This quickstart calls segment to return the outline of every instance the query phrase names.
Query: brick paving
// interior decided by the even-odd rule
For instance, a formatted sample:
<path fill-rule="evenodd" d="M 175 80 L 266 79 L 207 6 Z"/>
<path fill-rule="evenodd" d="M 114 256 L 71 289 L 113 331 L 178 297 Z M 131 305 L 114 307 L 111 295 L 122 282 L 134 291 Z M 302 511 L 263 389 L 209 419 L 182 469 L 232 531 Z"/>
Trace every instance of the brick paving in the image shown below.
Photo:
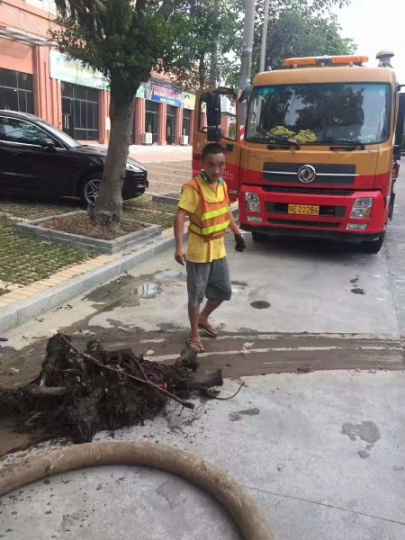
<path fill-rule="evenodd" d="M 21 299 L 26 298 L 76 277 L 92 269 L 100 267 L 114 260 L 123 254 L 98 256 L 54 244 L 46 244 L 35 239 L 20 238 L 13 230 L 12 221 L 28 220 L 57 215 L 79 209 L 78 201 L 72 200 L 57 201 L 11 200 L 2 199 L 0 203 L 0 219 L 4 229 L 1 235 L 3 240 L 0 264 L 0 308 L 8 306 Z M 146 194 L 125 204 L 125 212 L 129 217 L 146 223 L 161 224 L 171 234 L 176 207 L 152 201 L 153 194 L 173 194 L 180 193 L 181 185 L 191 179 L 191 150 L 173 147 L 162 150 L 154 148 L 145 149 L 141 147 L 145 154 L 133 156 L 146 163 L 148 170 L 150 187 Z"/>

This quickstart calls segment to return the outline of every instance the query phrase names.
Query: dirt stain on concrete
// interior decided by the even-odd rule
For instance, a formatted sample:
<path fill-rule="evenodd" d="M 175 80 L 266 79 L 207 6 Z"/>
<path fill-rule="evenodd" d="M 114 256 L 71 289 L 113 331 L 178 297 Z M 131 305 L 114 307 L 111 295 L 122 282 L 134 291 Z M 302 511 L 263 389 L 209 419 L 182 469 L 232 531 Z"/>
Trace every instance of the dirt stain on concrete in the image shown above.
<path fill-rule="evenodd" d="M 234 421 L 238 421 L 242 419 L 244 415 L 245 416 L 255 416 L 260 414 L 260 410 L 257 408 L 253 408 L 245 410 L 244 410 L 229 414 L 229 419 L 234 422 Z"/>
<path fill-rule="evenodd" d="M 359 458 L 365 459 L 369 458 L 370 454 L 366 451 L 364 450 L 362 450 L 358 452 L 358 455 L 361 457 Z"/>
<path fill-rule="evenodd" d="M 373 444 L 377 442 L 380 438 L 380 434 L 379 430 L 377 426 L 374 422 L 370 421 L 365 421 L 360 424 L 354 424 L 349 422 L 342 425 L 342 429 L 341 433 L 348 436 L 352 441 L 356 441 L 358 436 L 362 441 Z"/>
<path fill-rule="evenodd" d="M 355 287 L 351 289 L 352 294 L 365 295 L 365 293 L 364 289 L 357 287 Z"/>
<path fill-rule="evenodd" d="M 271 304 L 270 303 L 266 301 L 258 300 L 259 301 L 254 301 L 250 303 L 251 307 L 252 307 L 255 309 L 266 309 L 270 308 Z"/>

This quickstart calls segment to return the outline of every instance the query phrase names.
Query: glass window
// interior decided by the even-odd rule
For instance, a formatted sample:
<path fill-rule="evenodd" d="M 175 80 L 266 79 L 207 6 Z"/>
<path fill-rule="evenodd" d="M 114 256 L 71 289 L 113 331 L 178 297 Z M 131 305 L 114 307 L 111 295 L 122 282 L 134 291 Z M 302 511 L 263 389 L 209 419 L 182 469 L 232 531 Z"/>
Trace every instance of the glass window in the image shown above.
<path fill-rule="evenodd" d="M 146 100 L 146 109 L 145 124 L 146 132 L 152 133 L 152 137 L 153 143 L 157 143 L 158 139 L 159 119 L 159 104 L 150 100 Z"/>
<path fill-rule="evenodd" d="M 34 114 L 33 75 L 5 69 L 0 69 L 0 109 L 24 112 Z"/>
<path fill-rule="evenodd" d="M 11 88 L 17 88 L 17 72 L 10 70 L 4 69 L 0 69 L 0 85 L 3 86 Z"/>
<path fill-rule="evenodd" d="M 280 140 L 293 139 L 302 144 L 328 144 L 342 142 L 349 142 L 365 144 L 374 144 L 383 142 L 388 139 L 391 110 L 392 93 L 390 85 L 376 83 L 362 84 L 323 83 L 317 84 L 283 85 L 260 87 L 253 90 L 247 129 L 247 137 L 249 141 L 267 143 L 272 140 Z"/>
<path fill-rule="evenodd" d="M 99 94 L 98 90 L 78 85 L 63 83 L 62 88 L 63 130 L 72 137 L 79 140 L 98 140 L 99 136 Z"/>
<path fill-rule="evenodd" d="M 1 131 L 3 140 L 7 142 L 43 146 L 52 139 L 47 133 L 30 122 L 10 118 L 0 117 Z"/>
<path fill-rule="evenodd" d="M 187 109 L 183 109 L 183 114 L 182 131 L 182 135 L 189 136 L 191 135 L 191 119 L 192 111 Z"/>

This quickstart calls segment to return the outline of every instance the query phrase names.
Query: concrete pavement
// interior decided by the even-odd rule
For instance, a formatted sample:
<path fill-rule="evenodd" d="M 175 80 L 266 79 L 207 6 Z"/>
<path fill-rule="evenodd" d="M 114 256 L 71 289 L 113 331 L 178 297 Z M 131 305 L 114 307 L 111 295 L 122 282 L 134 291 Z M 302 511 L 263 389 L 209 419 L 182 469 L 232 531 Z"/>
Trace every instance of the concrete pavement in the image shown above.
<path fill-rule="evenodd" d="M 405 374 L 392 372 L 366 373 L 338 372 L 247 377 L 247 386 L 231 401 L 206 403 L 193 412 L 171 407 L 163 417 L 141 426 L 116 433 L 115 440 L 153 441 L 188 450 L 227 470 L 250 494 L 261 508 L 273 530 L 276 540 L 403 540 L 405 536 L 404 445 L 402 398 Z M 10 498 L 4 498 L 0 507 L 0 522 L 8 540 L 67 539 L 71 538 L 108 540 L 132 538 L 135 530 L 137 540 L 176 540 L 217 538 L 223 540 L 239 539 L 228 518 L 210 498 L 185 482 L 164 473 L 125 467 L 105 467 L 65 475 L 26 487 Z M 228 395 L 237 388 L 237 383 L 228 381 L 222 395 Z M 109 435 L 101 433 L 97 440 L 105 440 Z"/>
<path fill-rule="evenodd" d="M 395 220 L 390 226 L 385 247 L 379 255 L 365 255 L 353 248 L 311 241 L 275 240 L 256 245 L 249 239 L 245 254 L 234 253 L 232 238 L 227 239 L 235 298 L 213 317 L 221 329 L 220 339 L 204 341 L 208 353 L 200 358 L 203 365 L 223 368 L 228 379 L 222 395 L 231 395 L 241 378 L 249 384 L 233 400 L 200 404 L 194 413 L 170 407 L 165 415 L 151 423 L 116 433 L 115 439 L 155 441 L 189 450 L 226 469 L 247 489 L 262 508 L 278 540 L 405 540 L 405 483 L 403 386 L 405 381 L 403 346 L 405 315 L 404 247 L 405 179 L 403 172 L 398 183 Z M 42 538 L 127 539 L 136 531 L 138 540 L 220 538 L 226 540 L 239 538 L 226 517 L 207 497 L 181 481 L 164 474 L 121 468 L 107 468 L 66 475 L 39 486 L 32 486 L 2 501 L 0 508 L 0 532 L 9 540 Z M 45 339 L 60 328 L 71 334 L 81 347 L 93 333 L 109 348 L 128 346 L 158 361 L 177 356 L 188 333 L 184 269 L 175 264 L 171 250 L 58 309 L 7 333 L 10 342 L 2 345 L 0 384 L 5 381 L 10 385 L 33 376 L 42 360 Z M 9 376 L 11 365 L 20 369 L 19 374 Z M 99 441 L 110 435 L 99 434 Z"/>

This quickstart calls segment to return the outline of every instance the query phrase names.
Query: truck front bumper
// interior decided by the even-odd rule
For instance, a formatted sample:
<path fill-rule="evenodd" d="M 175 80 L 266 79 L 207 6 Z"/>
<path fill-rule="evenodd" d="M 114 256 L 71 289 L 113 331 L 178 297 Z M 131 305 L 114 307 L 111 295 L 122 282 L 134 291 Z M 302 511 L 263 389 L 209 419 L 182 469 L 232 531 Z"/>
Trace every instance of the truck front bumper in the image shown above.
<path fill-rule="evenodd" d="M 239 207 L 239 217 L 241 226 L 244 230 L 253 231 L 269 234 L 279 234 L 333 239 L 356 242 L 376 239 L 385 230 L 388 217 L 388 201 L 380 191 L 359 191 L 351 192 L 340 190 L 330 190 L 326 193 L 308 189 L 303 192 L 299 190 L 290 191 L 284 190 L 280 191 L 276 188 L 251 186 L 243 185 L 240 190 Z M 361 219 L 350 218 L 356 199 L 372 198 L 373 204 L 370 217 Z M 318 207 L 319 215 L 302 215 L 289 213 L 290 205 L 298 205 L 302 207 Z M 251 211 L 245 199 L 246 193 L 255 194 L 260 200 L 260 211 Z"/>

